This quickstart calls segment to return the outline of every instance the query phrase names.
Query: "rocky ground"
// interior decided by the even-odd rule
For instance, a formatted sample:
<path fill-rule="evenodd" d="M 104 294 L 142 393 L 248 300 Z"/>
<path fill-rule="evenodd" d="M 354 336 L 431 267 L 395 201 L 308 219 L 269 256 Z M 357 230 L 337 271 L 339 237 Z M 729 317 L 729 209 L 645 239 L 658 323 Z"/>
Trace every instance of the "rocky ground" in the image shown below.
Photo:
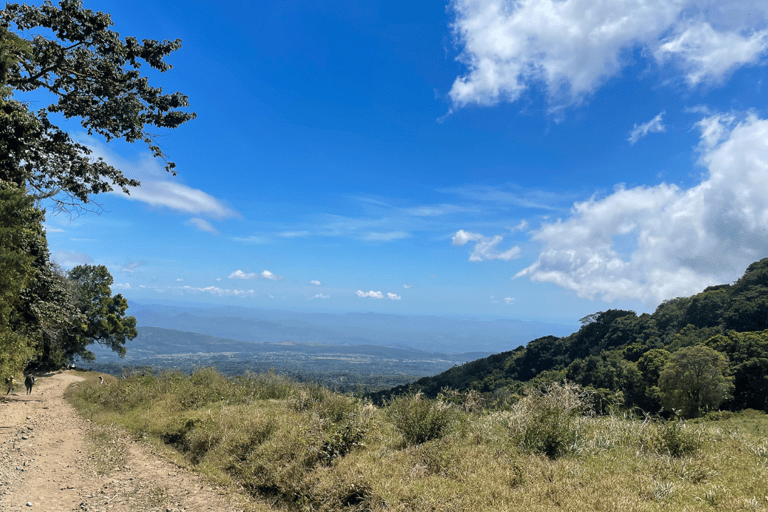
<path fill-rule="evenodd" d="M 242 506 L 232 503 L 228 497 L 200 477 L 161 458 L 149 448 L 117 430 L 107 430 L 81 418 L 63 398 L 64 388 L 82 378 L 66 371 L 39 377 L 31 395 L 26 394 L 23 384 L 9 395 L 0 395 L 0 512 L 33 511 L 153 511 L 166 512 L 189 511 L 227 511 L 242 510 Z"/>

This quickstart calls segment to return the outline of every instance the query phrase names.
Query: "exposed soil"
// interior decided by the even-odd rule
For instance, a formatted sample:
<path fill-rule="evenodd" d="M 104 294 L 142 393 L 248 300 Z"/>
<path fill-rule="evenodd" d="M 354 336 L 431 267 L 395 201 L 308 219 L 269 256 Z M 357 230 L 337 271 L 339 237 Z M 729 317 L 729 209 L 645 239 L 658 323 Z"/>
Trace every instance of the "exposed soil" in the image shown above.
<path fill-rule="evenodd" d="M 23 384 L 9 395 L 0 395 L 0 512 L 41 510 L 46 512 L 71 511 L 153 511 L 166 512 L 189 511 L 229 511 L 242 510 L 241 506 L 231 503 L 228 497 L 202 478 L 161 458 L 148 447 L 116 429 L 108 431 L 79 416 L 63 398 L 64 389 L 70 384 L 84 379 L 68 371 L 39 377 L 31 395 L 27 395 Z"/>

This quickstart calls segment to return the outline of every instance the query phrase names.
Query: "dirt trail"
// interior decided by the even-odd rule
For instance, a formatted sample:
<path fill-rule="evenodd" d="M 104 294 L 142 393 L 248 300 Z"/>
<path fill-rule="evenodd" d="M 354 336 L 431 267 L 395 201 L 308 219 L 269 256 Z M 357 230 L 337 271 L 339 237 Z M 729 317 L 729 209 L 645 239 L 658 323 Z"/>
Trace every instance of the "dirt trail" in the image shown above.
<path fill-rule="evenodd" d="M 103 429 L 92 426 L 88 420 L 81 418 L 63 398 L 64 389 L 70 384 L 84 379 L 68 372 L 62 372 L 39 378 L 31 395 L 26 395 L 24 386 L 0 400 L 0 512 L 32 511 L 37 510 L 49 512 L 70 511 L 160 511 L 234 511 L 242 508 L 232 504 L 203 479 L 156 456 L 145 446 L 135 442 L 125 435 L 98 435 Z"/>

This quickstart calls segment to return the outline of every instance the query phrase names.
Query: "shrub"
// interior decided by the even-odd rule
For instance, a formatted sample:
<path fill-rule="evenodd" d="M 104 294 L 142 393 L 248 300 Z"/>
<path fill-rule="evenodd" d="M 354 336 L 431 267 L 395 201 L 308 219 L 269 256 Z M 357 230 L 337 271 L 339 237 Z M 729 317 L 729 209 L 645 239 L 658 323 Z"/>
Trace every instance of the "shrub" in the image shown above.
<path fill-rule="evenodd" d="M 581 423 L 581 417 L 586 413 L 591 413 L 591 403 L 590 394 L 583 390 L 577 385 L 569 383 L 550 383 L 543 391 L 538 388 L 529 389 L 513 408 L 509 423 L 511 433 L 516 443 L 525 450 L 546 455 L 551 458 L 556 458 L 574 450 Z"/>
<path fill-rule="evenodd" d="M 683 421 L 658 422 L 655 429 L 650 429 L 651 443 L 657 452 L 662 453 L 666 453 L 674 457 L 679 457 L 691 454 L 695 452 L 699 449 L 701 443 L 697 432 L 688 427 Z"/>
<path fill-rule="evenodd" d="M 419 391 L 418 393 L 401 396 L 394 399 L 388 403 L 387 416 L 392 423 L 403 436 L 407 445 L 417 445 L 433 439 L 437 439 L 443 436 L 452 422 L 455 418 L 455 410 L 450 404 L 429 400 Z"/>

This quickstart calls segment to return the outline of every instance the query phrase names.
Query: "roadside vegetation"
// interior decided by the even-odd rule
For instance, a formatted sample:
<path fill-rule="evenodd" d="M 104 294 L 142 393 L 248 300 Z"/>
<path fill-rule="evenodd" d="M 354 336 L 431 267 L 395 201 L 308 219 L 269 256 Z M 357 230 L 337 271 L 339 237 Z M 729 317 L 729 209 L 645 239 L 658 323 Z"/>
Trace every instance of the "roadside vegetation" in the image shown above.
<path fill-rule="evenodd" d="M 608 510 L 762 510 L 768 506 L 768 416 L 750 409 L 738 413 L 712 412 L 698 420 L 662 419 L 615 413 L 596 415 L 595 395 L 569 383 L 531 387 L 514 400 L 503 402 L 476 393 L 445 390 L 434 400 L 418 392 L 402 395 L 378 407 L 359 397 L 331 392 L 320 386 L 294 382 L 275 374 L 250 374 L 231 379 L 207 369 L 192 373 L 134 374 L 99 385 L 96 374 L 69 389 L 68 397 L 81 413 L 101 426 L 101 437 L 119 428 L 162 449 L 171 457 L 238 493 L 250 494 L 260 506 L 269 502 L 274 510 L 329 511 L 346 510 L 399 511 Z M 111 446 L 107 437 L 101 445 Z"/>

